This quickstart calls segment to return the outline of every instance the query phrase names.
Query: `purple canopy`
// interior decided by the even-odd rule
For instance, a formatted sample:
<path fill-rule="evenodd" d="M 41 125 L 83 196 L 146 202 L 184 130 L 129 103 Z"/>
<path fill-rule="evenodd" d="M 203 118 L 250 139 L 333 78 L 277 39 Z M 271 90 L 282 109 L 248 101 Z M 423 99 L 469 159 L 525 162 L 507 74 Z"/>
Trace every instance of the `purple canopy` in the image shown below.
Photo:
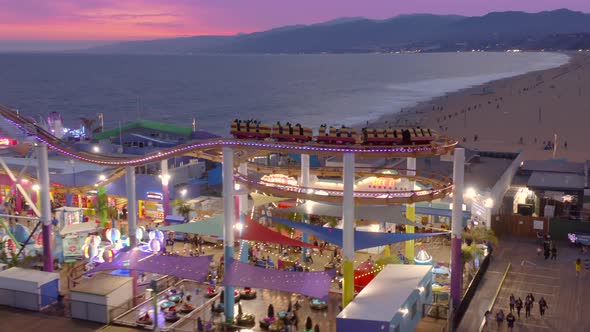
<path fill-rule="evenodd" d="M 334 271 L 314 272 L 291 272 L 272 269 L 266 269 L 237 261 L 233 260 L 229 265 L 223 281 L 223 285 L 242 287 L 248 287 L 270 289 L 301 294 L 321 299 L 327 298 L 333 276 Z"/>
<path fill-rule="evenodd" d="M 201 256 L 195 257 L 148 254 L 144 253 L 139 250 L 134 250 L 118 254 L 112 262 L 102 264 L 87 273 L 93 273 L 101 271 L 109 271 L 119 269 L 123 269 L 138 270 L 148 272 L 175 276 L 180 278 L 192 280 L 200 282 L 204 281 L 208 274 L 210 264 L 212 260 L 212 256 Z"/>

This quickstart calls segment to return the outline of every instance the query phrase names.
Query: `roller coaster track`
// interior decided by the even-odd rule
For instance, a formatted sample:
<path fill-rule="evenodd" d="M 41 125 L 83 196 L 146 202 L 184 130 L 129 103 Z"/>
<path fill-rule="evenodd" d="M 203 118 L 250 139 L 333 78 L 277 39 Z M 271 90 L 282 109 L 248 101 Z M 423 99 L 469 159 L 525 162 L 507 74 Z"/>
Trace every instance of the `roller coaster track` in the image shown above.
<path fill-rule="evenodd" d="M 222 147 L 228 147 L 234 150 L 236 163 L 244 162 L 254 157 L 271 153 L 295 153 L 321 155 L 338 155 L 353 153 L 363 157 L 386 158 L 432 156 L 442 155 L 453 151 L 458 141 L 443 137 L 430 144 L 422 145 L 395 146 L 331 145 L 312 143 L 305 144 L 267 141 L 258 141 L 231 139 L 213 139 L 189 143 L 142 156 L 130 156 L 99 154 L 77 151 L 65 142 L 50 133 L 30 119 L 5 106 L 0 105 L 0 115 L 19 128 L 53 150 L 72 158 L 86 162 L 119 168 L 106 180 L 110 182 L 123 175 L 125 166 L 137 166 L 156 162 L 178 156 L 192 156 L 220 162 L 222 158 Z M 428 184 L 430 188 L 412 191 L 399 191 L 355 192 L 355 203 L 360 204 L 393 204 L 429 201 L 446 196 L 451 191 L 452 183 L 446 178 L 425 176 L 417 174 L 411 176 L 403 170 L 399 170 L 394 174 L 380 174 L 374 169 L 357 169 L 357 176 L 377 174 L 384 177 L 406 178 Z M 236 174 L 236 180 L 253 189 L 259 190 L 279 196 L 329 202 L 341 202 L 342 192 L 338 190 L 328 190 L 317 188 L 304 188 L 297 186 L 281 185 L 247 177 L 242 174 Z M 292 175 L 293 169 L 263 166 L 249 162 L 248 169 L 261 173 L 274 173 L 278 171 Z M 312 168 L 310 173 L 324 176 L 341 176 L 343 168 L 335 167 Z M 91 190 L 94 186 L 87 186 L 74 189 L 81 192 Z"/>
<path fill-rule="evenodd" d="M 237 151 L 237 157 L 249 158 L 243 155 L 246 151 L 252 151 L 256 154 L 265 152 L 316 154 L 314 155 L 341 155 L 347 153 L 354 153 L 362 157 L 384 157 L 388 158 L 401 157 L 413 157 L 443 155 L 452 151 L 458 141 L 444 137 L 430 144 L 422 145 L 379 147 L 356 145 L 345 146 L 310 143 L 305 144 L 278 142 L 229 139 L 212 139 L 189 143 L 142 156 L 133 157 L 125 156 L 98 154 L 76 151 L 65 142 L 57 138 L 38 125 L 31 119 L 21 116 L 13 110 L 5 106 L 0 105 L 0 115 L 41 142 L 47 144 L 49 148 L 75 159 L 91 163 L 112 166 L 137 166 L 159 161 L 177 156 L 189 155 L 206 151 L 218 151 L 223 147 L 233 148 Z M 210 157 L 219 162 L 220 151 Z"/>

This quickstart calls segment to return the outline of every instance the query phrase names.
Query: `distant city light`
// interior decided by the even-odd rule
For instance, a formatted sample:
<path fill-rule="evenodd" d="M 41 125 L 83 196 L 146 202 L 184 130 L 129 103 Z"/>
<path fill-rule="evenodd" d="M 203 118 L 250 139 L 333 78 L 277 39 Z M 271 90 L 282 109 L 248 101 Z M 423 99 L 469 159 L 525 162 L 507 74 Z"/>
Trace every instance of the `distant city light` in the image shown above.
<path fill-rule="evenodd" d="M 180 193 L 182 196 L 186 196 L 187 192 L 187 189 L 182 189 L 180 192 Z"/>
<path fill-rule="evenodd" d="M 93 146 L 93 152 L 98 153 L 100 152 L 100 147 L 98 146 Z"/>
<path fill-rule="evenodd" d="M 106 180 L 106 176 L 102 174 L 99 176 L 99 180 L 101 181 L 105 181 Z"/>

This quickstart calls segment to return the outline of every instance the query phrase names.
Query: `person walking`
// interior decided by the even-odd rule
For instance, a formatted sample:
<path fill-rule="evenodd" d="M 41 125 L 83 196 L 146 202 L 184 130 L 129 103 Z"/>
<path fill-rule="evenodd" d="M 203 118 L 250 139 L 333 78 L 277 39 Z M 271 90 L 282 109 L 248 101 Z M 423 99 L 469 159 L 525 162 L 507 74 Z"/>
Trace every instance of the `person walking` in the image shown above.
<path fill-rule="evenodd" d="M 509 305 L 510 313 L 514 313 L 513 312 L 515 308 L 516 301 L 514 296 L 512 293 L 509 298 Z"/>
<path fill-rule="evenodd" d="M 557 252 L 556 246 L 552 246 L 551 251 L 551 260 L 556 260 Z"/>
<path fill-rule="evenodd" d="M 575 261 L 576 276 L 579 276 L 582 271 L 582 263 L 580 258 L 577 258 L 576 263 Z"/>
<path fill-rule="evenodd" d="M 493 329 L 492 328 L 491 325 L 492 318 L 492 314 L 490 310 L 487 310 L 484 315 L 484 331 Z"/>
<path fill-rule="evenodd" d="M 509 331 L 513 331 L 514 325 L 516 319 L 512 312 L 510 312 L 506 317 L 507 324 Z"/>
<path fill-rule="evenodd" d="M 532 302 L 531 302 L 529 297 L 527 296 L 525 300 L 525 318 L 529 318 L 531 316 Z"/>
<path fill-rule="evenodd" d="M 505 316 L 503 310 L 501 309 L 497 312 L 496 317 L 496 318 L 498 329 L 499 332 L 501 329 L 501 327 L 504 321 Z"/>
<path fill-rule="evenodd" d="M 523 307 L 523 302 L 520 296 L 516 302 L 516 307 L 517 313 L 519 320 L 521 317 L 521 311 Z"/>
<path fill-rule="evenodd" d="M 540 301 L 539 299 L 539 305 L 540 315 L 543 317 L 545 313 L 545 310 L 549 308 L 548 307 L 546 300 L 545 301 L 544 297 L 541 297 Z"/>

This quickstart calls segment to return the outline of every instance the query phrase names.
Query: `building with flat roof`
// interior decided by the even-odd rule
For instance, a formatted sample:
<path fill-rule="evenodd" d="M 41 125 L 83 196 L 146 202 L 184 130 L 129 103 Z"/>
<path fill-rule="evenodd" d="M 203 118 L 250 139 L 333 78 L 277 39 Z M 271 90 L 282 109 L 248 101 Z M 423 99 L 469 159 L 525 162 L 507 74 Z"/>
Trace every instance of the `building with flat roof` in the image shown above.
<path fill-rule="evenodd" d="M 375 331 L 381 331 L 404 332 L 413 331 L 422 317 L 422 303 L 431 302 L 432 296 L 431 286 L 432 282 L 432 265 L 416 265 L 390 264 L 385 266 L 383 270 L 343 309 L 337 317 L 337 331 L 342 332 Z"/>

